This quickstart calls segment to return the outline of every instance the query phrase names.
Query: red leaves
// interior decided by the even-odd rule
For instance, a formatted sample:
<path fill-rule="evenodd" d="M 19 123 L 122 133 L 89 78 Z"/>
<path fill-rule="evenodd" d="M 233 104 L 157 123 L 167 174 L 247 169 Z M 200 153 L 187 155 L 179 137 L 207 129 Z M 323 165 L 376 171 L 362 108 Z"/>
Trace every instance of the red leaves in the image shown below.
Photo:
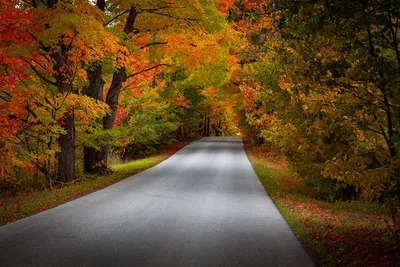
<path fill-rule="evenodd" d="M 271 161 L 271 153 L 263 147 L 245 147 L 249 153 L 252 163 L 263 168 L 273 170 L 274 174 L 269 178 L 268 183 L 273 189 L 269 192 L 274 200 L 286 213 L 290 213 L 290 220 L 299 228 L 295 231 L 309 238 L 304 239 L 307 246 L 311 247 L 310 251 L 314 252 L 314 257 L 319 259 L 317 263 L 322 266 L 400 266 L 400 245 L 395 245 L 391 241 L 389 232 L 385 223 L 380 219 L 382 215 L 360 211 L 358 206 L 351 203 L 329 203 L 315 200 L 312 192 L 308 194 L 307 189 L 301 181 L 293 176 L 286 175 L 287 168 L 277 165 Z"/>
<path fill-rule="evenodd" d="M 303 231 L 307 232 L 318 244 L 328 250 L 328 261 L 335 262 L 340 266 L 347 266 L 351 265 L 364 266 L 392 266 L 396 263 L 400 263 L 400 256 L 397 251 L 398 247 L 389 242 L 387 238 L 387 231 L 384 226 L 379 221 L 379 216 L 367 215 L 360 213 L 337 213 L 328 208 L 324 207 L 310 199 L 306 200 L 291 196 L 283 195 L 279 195 L 278 197 L 286 208 L 290 209 L 299 216 Z"/>
<path fill-rule="evenodd" d="M 22 57 L 17 54 L 15 50 L 20 49 L 32 42 L 32 38 L 26 30 L 33 12 L 16 8 L 17 1 L 0 0 L 0 16 L 1 18 L 0 29 L 0 108 L 2 111 L 0 115 L 0 136 L 5 137 L 14 135 L 17 130 L 21 127 L 21 117 L 26 114 L 25 105 L 24 101 L 29 94 L 25 89 L 18 88 L 18 84 L 27 78 L 26 71 L 28 66 Z"/>
<path fill-rule="evenodd" d="M 229 11 L 230 6 L 232 6 L 236 0 L 217 0 L 216 3 L 217 9 L 223 14 L 228 14 L 228 9 Z"/>
<path fill-rule="evenodd" d="M 129 118 L 129 114 L 127 112 L 127 108 L 124 106 L 122 106 L 118 108 L 115 121 L 114 123 L 114 127 L 118 127 L 118 126 L 122 125 L 123 122 Z"/>

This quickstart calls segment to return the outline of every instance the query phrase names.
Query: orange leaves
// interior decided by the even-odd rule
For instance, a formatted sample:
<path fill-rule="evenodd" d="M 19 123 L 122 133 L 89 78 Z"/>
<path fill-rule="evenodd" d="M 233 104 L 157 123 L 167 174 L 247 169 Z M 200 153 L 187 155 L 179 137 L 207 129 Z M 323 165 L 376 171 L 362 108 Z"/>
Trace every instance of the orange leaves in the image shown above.
<path fill-rule="evenodd" d="M 15 8 L 17 1 L 8 1 L 0 0 L 0 18 L 1 16 L 0 28 L 0 126 L 0 187 L 11 185 L 18 183 L 20 179 L 13 176 L 16 170 L 22 170 L 30 164 L 22 161 L 19 158 L 15 146 L 19 141 L 16 135 L 23 125 L 23 118 L 27 115 L 26 104 L 26 99 L 32 93 L 27 90 L 19 86 L 20 82 L 25 80 L 29 77 L 26 74 L 28 66 L 21 56 L 17 52 L 25 49 L 33 40 L 30 35 L 26 32 L 26 28 L 32 15 L 32 11 Z"/>
<path fill-rule="evenodd" d="M 161 47 L 164 53 L 165 53 L 176 58 L 176 64 L 179 64 L 186 68 L 194 70 L 201 69 L 204 65 L 209 64 L 216 63 L 220 56 L 221 48 L 218 43 L 218 40 L 216 36 L 207 35 L 200 33 L 194 33 L 189 34 L 171 34 L 167 40 L 167 44 Z"/>
<path fill-rule="evenodd" d="M 237 59 L 229 53 L 229 47 L 236 42 L 237 33 L 231 30 L 224 17 L 216 9 L 213 1 L 207 2 L 196 0 L 133 1 L 129 0 L 116 1 L 110 0 L 102 12 L 92 1 L 81 0 L 71 1 L 60 1 L 50 7 L 44 2 L 35 7 L 19 0 L 0 0 L 0 88 L 0 143 L 10 143 L 10 154 L 34 165 L 43 164 L 55 156 L 55 151 L 63 153 L 56 143 L 59 136 L 65 133 L 63 122 L 65 115 L 74 113 L 77 145 L 96 143 L 90 134 L 98 129 L 97 119 L 103 117 L 108 111 L 108 105 L 79 93 L 87 93 L 92 85 L 98 89 L 92 96 L 107 98 L 107 91 L 117 70 L 120 75 L 115 80 L 113 93 L 126 107 L 133 98 L 142 100 L 135 116 L 146 130 L 148 121 L 142 121 L 140 112 L 145 111 L 155 129 L 160 118 L 164 119 L 166 129 L 176 128 L 179 123 L 178 113 L 193 108 L 186 91 L 173 83 L 181 83 L 171 76 L 167 80 L 170 65 L 174 67 L 174 71 L 189 70 L 192 86 L 198 88 L 209 87 L 204 92 L 207 99 L 204 103 L 208 110 L 217 114 L 216 119 L 224 116 L 232 122 L 236 117 L 233 110 L 234 100 L 221 97 L 219 90 L 228 83 L 227 73 L 238 73 Z M 132 110 L 121 108 L 117 114 L 117 124 L 132 118 Z M 127 22 L 132 6 L 137 10 L 131 26 Z M 161 96 L 161 92 L 168 86 L 176 90 L 168 96 Z M 226 10 L 231 1 L 223 4 L 220 0 L 221 8 Z M 19 161 L 14 161 L 14 166 L 19 169 Z M 110 104 L 116 111 L 119 107 Z M 204 73 L 193 73 L 205 69 Z M 136 138 L 143 134 L 138 132 Z"/>
<path fill-rule="evenodd" d="M 215 0 L 217 8 L 222 14 L 227 15 L 228 15 L 228 11 L 231 6 L 237 1 L 235 0 Z"/>
<path fill-rule="evenodd" d="M 182 107 L 189 108 L 190 100 L 186 99 L 183 93 L 182 92 L 178 92 L 175 97 L 171 102 L 179 107 Z"/>
<path fill-rule="evenodd" d="M 0 0 L 0 15 L 1 19 L 0 28 L 0 41 L 1 47 L 5 47 L 5 44 L 9 44 L 11 42 L 16 45 L 20 47 L 24 46 L 24 44 L 28 43 L 33 40 L 30 35 L 26 30 L 28 25 L 31 23 L 31 19 L 35 16 L 31 10 L 23 10 L 16 7 L 19 1 L 11 0 Z"/>
<path fill-rule="evenodd" d="M 286 75 L 281 75 L 279 81 L 279 87 L 286 91 L 291 92 L 291 86 L 292 86 L 288 81 L 287 83 Z"/>
<path fill-rule="evenodd" d="M 203 95 L 207 97 L 211 97 L 215 96 L 218 92 L 218 89 L 214 87 L 207 87 L 209 88 L 205 88 L 202 92 Z"/>
<path fill-rule="evenodd" d="M 302 231 L 308 235 L 314 243 L 327 250 L 325 262 L 333 263 L 337 263 L 342 266 L 358 265 L 359 266 L 394 266 L 399 260 L 397 250 L 398 246 L 391 244 L 386 237 L 386 225 L 379 216 L 362 212 L 351 211 L 347 212 L 334 210 L 340 208 L 340 204 L 334 204 L 324 205 L 311 200 L 287 196 L 280 194 L 277 198 L 286 210 L 290 210 L 291 214 L 297 217 L 300 223 Z"/>

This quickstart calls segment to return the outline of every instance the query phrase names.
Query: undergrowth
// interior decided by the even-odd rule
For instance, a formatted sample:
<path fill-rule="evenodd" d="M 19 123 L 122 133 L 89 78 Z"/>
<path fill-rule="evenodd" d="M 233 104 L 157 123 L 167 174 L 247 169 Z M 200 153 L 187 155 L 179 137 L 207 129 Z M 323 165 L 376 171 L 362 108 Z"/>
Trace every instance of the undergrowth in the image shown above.
<path fill-rule="evenodd" d="M 37 213 L 57 206 L 80 197 L 99 190 L 113 184 L 139 172 L 154 166 L 166 159 L 187 144 L 183 142 L 175 142 L 159 154 L 136 160 L 126 163 L 112 166 L 112 172 L 102 175 L 97 175 L 79 174 L 76 181 L 65 186 L 56 188 L 52 190 L 33 190 L 21 192 L 15 195 L 10 195 L 4 193 L 0 195 L 0 226 Z"/>

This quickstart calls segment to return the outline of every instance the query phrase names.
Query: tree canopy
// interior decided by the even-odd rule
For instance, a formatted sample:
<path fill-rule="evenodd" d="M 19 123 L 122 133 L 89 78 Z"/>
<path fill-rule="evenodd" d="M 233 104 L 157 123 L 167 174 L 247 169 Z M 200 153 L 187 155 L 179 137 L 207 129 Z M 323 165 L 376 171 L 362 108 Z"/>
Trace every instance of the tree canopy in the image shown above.
<path fill-rule="evenodd" d="M 283 0 L 256 1 L 246 0 L 145 0 L 85 0 L 0 0 L 0 146 L 0 190 L 16 190 L 23 184 L 45 184 L 50 188 L 55 181 L 65 183 L 74 181 L 77 169 L 90 173 L 109 172 L 109 156 L 128 158 L 142 155 L 163 147 L 172 140 L 214 135 L 247 135 L 283 153 L 293 171 L 318 190 L 323 198 L 340 199 L 365 197 L 379 199 L 397 197 L 400 202 L 399 114 L 400 97 L 399 2 L 391 0 L 332 1 L 328 0 L 305 1 Z"/>

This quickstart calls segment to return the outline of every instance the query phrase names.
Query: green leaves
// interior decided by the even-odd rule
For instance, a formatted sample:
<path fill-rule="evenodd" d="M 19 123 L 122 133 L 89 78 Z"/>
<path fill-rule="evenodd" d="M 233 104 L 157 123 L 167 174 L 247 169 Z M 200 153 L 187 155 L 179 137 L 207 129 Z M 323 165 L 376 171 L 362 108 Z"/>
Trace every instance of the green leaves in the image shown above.
<path fill-rule="evenodd" d="M 369 192 L 368 196 L 378 195 L 387 190 L 391 190 L 399 178 L 394 173 L 399 145 L 398 135 L 400 120 L 392 114 L 399 114 L 400 101 L 399 70 L 400 62 L 398 46 L 394 44 L 399 42 L 398 21 L 393 18 L 399 14 L 399 8 L 395 1 L 368 1 L 364 2 L 350 1 L 309 1 L 275 0 L 269 5 L 264 5 L 267 11 L 256 16 L 256 21 L 268 21 L 268 16 L 274 22 L 265 39 L 262 32 L 255 29 L 247 35 L 252 43 L 259 47 L 266 47 L 264 59 L 247 68 L 249 77 L 244 80 L 247 86 L 256 91 L 249 99 L 246 110 L 249 123 L 258 127 L 266 141 L 284 152 L 292 168 L 301 173 L 303 178 L 318 186 L 325 178 L 355 186 Z M 251 12 L 243 6 L 235 6 L 244 14 Z M 265 113 L 272 116 L 271 120 L 260 122 Z M 266 41 L 260 43 L 260 38 Z"/>

